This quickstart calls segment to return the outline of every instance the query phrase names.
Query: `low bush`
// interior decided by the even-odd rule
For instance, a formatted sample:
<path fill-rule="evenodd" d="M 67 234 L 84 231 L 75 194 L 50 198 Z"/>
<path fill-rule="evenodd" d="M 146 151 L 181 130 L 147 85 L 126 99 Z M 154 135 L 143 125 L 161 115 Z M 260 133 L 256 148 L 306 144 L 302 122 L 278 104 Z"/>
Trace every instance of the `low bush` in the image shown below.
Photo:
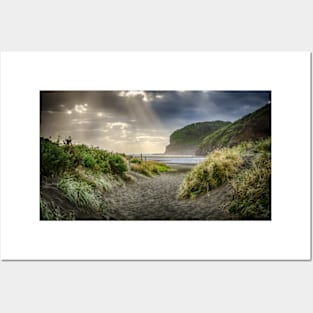
<path fill-rule="evenodd" d="M 116 154 L 111 154 L 110 156 L 109 154 L 108 160 L 111 170 L 113 174 L 122 174 L 128 170 L 127 164 L 125 158 L 120 155 Z"/>
<path fill-rule="evenodd" d="M 142 160 L 138 158 L 131 158 L 130 161 L 130 163 L 141 164 L 142 164 L 143 160 Z"/>
<path fill-rule="evenodd" d="M 89 155 L 86 155 L 83 160 L 83 163 L 86 168 L 89 168 L 94 169 L 96 164 L 96 161 L 93 156 Z"/>
<path fill-rule="evenodd" d="M 40 138 L 40 156 L 41 154 L 40 174 L 44 176 L 59 175 L 66 171 L 70 169 L 72 164 L 71 165 L 70 155 L 60 146 L 56 143 L 44 138 Z"/>
<path fill-rule="evenodd" d="M 48 139 L 42 138 L 40 139 L 41 151 L 41 176 L 49 176 L 53 175 L 57 176 L 67 171 L 71 172 L 77 168 L 82 167 L 93 170 L 95 172 L 100 172 L 106 174 L 122 175 L 123 173 L 127 171 L 127 163 L 125 158 L 119 154 L 109 153 L 104 150 L 89 147 L 83 144 L 77 145 L 61 145 Z"/>
<path fill-rule="evenodd" d="M 89 147 L 85 145 L 81 144 L 81 145 L 68 146 L 64 146 L 65 151 L 67 151 L 71 158 L 71 162 L 73 163 L 73 167 L 83 166 L 84 167 L 105 173 L 111 173 L 111 169 L 109 163 L 109 158 L 110 154 L 104 150 Z"/>

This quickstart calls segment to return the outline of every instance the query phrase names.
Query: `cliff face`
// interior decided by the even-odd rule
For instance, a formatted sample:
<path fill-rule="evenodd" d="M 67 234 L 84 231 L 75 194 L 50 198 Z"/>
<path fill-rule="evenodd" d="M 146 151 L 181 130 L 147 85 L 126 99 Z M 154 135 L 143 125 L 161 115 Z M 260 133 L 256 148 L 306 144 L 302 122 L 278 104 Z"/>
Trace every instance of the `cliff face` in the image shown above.
<path fill-rule="evenodd" d="M 180 145 L 171 144 L 166 147 L 166 149 L 165 154 L 174 155 L 194 155 L 196 151 L 198 146 L 196 145 L 184 145 L 180 144 Z"/>
<path fill-rule="evenodd" d="M 188 154 L 194 155 L 199 145 L 206 136 L 215 131 L 232 123 L 228 122 L 218 121 L 213 121 L 211 122 L 201 122 L 193 124 L 188 125 L 183 128 L 177 130 L 172 133 L 170 137 L 170 144 L 166 148 L 165 154 L 179 154 L 181 155 Z"/>
<path fill-rule="evenodd" d="M 213 132 L 204 138 L 203 139 L 200 144 L 196 151 L 196 155 L 205 155 L 209 152 L 214 150 L 214 149 L 227 146 L 230 147 L 245 141 L 254 140 L 265 138 L 271 136 L 271 105 L 269 102 L 268 104 L 259 109 L 254 112 L 247 115 L 233 123 L 228 125 Z"/>

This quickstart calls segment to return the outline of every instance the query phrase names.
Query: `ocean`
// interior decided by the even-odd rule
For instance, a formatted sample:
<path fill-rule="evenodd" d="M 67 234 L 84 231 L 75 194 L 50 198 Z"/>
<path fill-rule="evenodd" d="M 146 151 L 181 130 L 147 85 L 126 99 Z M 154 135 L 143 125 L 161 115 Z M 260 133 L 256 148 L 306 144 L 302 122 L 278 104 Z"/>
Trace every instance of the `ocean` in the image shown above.
<path fill-rule="evenodd" d="M 190 155 L 176 155 L 156 154 L 142 154 L 142 158 L 145 160 L 149 160 L 158 161 L 167 164 L 188 164 L 193 165 L 197 164 L 206 158 L 204 157 L 197 157 Z M 132 156 L 139 157 L 140 159 L 140 154 L 136 154 Z"/>

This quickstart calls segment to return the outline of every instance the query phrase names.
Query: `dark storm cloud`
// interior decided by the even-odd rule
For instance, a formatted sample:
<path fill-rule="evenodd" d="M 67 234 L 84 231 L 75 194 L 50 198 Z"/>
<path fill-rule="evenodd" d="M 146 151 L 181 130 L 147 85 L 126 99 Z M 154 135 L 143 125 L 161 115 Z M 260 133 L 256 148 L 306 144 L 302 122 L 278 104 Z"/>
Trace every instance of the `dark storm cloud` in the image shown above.
<path fill-rule="evenodd" d="M 233 121 L 248 113 L 253 111 L 265 104 L 270 100 L 270 92 L 264 91 L 212 91 L 208 92 L 196 91 L 187 91 L 183 92 L 171 91 L 147 91 L 145 96 L 141 94 L 134 95 L 130 97 L 124 96 L 119 96 L 120 92 L 102 91 L 87 92 L 83 91 L 67 91 L 63 92 L 42 92 L 41 97 L 41 110 L 51 114 L 54 112 L 62 112 L 66 110 L 72 110 L 76 104 L 82 104 L 87 103 L 91 106 L 89 110 L 98 111 L 105 111 L 107 115 L 111 114 L 114 116 L 119 115 L 119 118 L 124 120 L 135 119 L 142 113 L 142 108 L 146 103 L 144 100 L 151 103 L 152 110 L 160 120 L 166 123 L 179 120 L 183 121 L 188 120 L 206 120 L 225 119 Z M 144 115 L 140 121 L 144 123 Z"/>
<path fill-rule="evenodd" d="M 129 91 L 42 91 L 41 96 L 41 136 L 56 138 L 59 134 L 62 139 L 70 135 L 78 142 L 102 146 L 111 150 L 138 151 L 139 145 L 142 152 L 154 148 L 153 152 L 160 152 L 167 145 L 170 132 L 191 123 L 203 121 L 222 120 L 233 121 L 249 113 L 266 104 L 270 99 L 270 92 L 266 91 Z"/>
<path fill-rule="evenodd" d="M 254 111 L 258 108 L 264 105 L 271 100 L 271 93 L 267 91 L 220 91 L 216 92 L 210 92 L 210 100 L 224 112 L 229 114 L 237 119 L 242 116 Z"/>
<path fill-rule="evenodd" d="M 41 111 L 64 111 L 64 109 L 71 109 L 75 104 L 94 103 L 94 109 L 100 108 L 104 105 L 112 108 L 119 105 L 119 100 L 117 97 L 115 92 L 109 91 L 42 91 L 40 97 L 41 95 Z"/>
<path fill-rule="evenodd" d="M 233 121 L 249 113 L 266 104 L 270 99 L 270 92 L 266 91 L 253 91 L 249 92 L 243 91 L 214 91 L 210 92 L 194 91 L 186 91 L 184 92 L 165 92 L 164 97 L 160 99 L 156 99 L 152 101 L 152 106 L 157 115 L 165 122 L 171 123 L 176 122 L 184 123 L 189 120 L 198 121 L 223 120 Z"/>

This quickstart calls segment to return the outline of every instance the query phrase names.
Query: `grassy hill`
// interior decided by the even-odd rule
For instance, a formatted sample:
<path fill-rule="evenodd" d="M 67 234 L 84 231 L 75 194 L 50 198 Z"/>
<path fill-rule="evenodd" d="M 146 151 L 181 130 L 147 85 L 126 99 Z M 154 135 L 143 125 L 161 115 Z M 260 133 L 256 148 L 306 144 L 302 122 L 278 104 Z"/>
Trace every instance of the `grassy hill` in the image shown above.
<path fill-rule="evenodd" d="M 247 115 L 235 122 L 227 125 L 213 132 L 205 137 L 201 142 L 196 152 L 197 155 L 205 155 L 210 152 L 218 148 L 225 147 L 231 147 L 243 142 L 252 140 L 256 140 L 264 138 L 271 136 L 271 104 L 267 104 L 254 112 Z"/>
<path fill-rule="evenodd" d="M 170 137 L 170 144 L 166 148 L 166 154 L 194 154 L 198 146 L 207 135 L 225 126 L 230 124 L 230 122 L 218 121 L 213 121 L 209 122 L 201 122 L 188 125 L 184 127 L 173 132 Z"/>

